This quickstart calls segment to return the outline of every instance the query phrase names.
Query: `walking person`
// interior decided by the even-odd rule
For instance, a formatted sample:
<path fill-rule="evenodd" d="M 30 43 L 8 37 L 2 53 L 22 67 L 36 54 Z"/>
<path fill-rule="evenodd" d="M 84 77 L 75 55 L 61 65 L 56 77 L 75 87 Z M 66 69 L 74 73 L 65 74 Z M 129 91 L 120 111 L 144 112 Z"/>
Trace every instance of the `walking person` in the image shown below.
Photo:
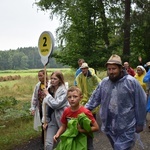
<path fill-rule="evenodd" d="M 136 73 L 134 77 L 136 78 L 146 93 L 147 86 L 146 83 L 143 82 L 143 79 L 146 74 L 146 71 L 144 67 L 140 65 L 139 64 L 136 68 Z"/>
<path fill-rule="evenodd" d="M 146 95 L 143 89 L 137 80 L 133 77 L 127 74 L 125 70 L 123 69 L 122 62 L 120 56 L 113 54 L 109 59 L 106 64 L 107 72 L 108 76 L 106 77 L 101 81 L 96 89 L 85 106 L 87 109 L 92 110 L 99 105 L 101 105 L 100 110 L 100 116 L 102 121 L 102 125 L 101 129 L 107 136 L 114 150 L 129 150 L 134 146 L 135 142 L 135 137 L 136 133 L 140 133 L 143 130 L 146 118 Z"/>
<path fill-rule="evenodd" d="M 78 63 L 79 68 L 76 70 L 74 83 L 75 87 L 77 85 L 76 81 L 76 77 L 82 72 L 81 65 L 86 62 L 85 61 L 84 59 L 80 59 L 79 58 Z M 93 68 L 89 68 L 89 70 L 93 73 L 91 74 L 95 74 L 95 70 Z"/>
<path fill-rule="evenodd" d="M 76 78 L 77 86 L 82 92 L 83 96 L 81 102 L 80 100 L 80 104 L 84 106 L 88 101 L 93 91 L 94 91 L 101 80 L 96 74 L 91 72 L 87 63 L 82 63 L 81 67 L 80 67 L 82 71 Z M 98 111 L 99 110 L 99 106 L 95 108 L 92 112 L 92 113 L 96 120 L 96 114 Z M 93 144 L 93 138 L 92 139 L 89 135 L 88 140 Z M 91 148 L 92 147 L 94 147 L 92 144 Z"/>
<path fill-rule="evenodd" d="M 133 68 L 129 65 L 129 62 L 124 62 L 124 67 L 129 75 L 133 76 L 134 77 L 135 76 L 135 72 Z"/>
<path fill-rule="evenodd" d="M 41 136 L 41 150 L 44 149 L 44 132 L 42 125 L 42 116 L 43 118 L 42 107 L 43 100 L 45 96 L 45 95 L 43 91 L 43 88 L 45 88 L 44 81 L 45 76 L 45 72 L 44 70 L 40 70 L 38 73 L 38 77 L 39 81 L 36 85 L 33 92 L 31 103 L 31 107 L 30 109 L 31 113 L 34 117 L 34 129 L 38 131 L 39 130 L 39 126 L 41 126 L 42 127 Z M 47 72 L 46 74 L 46 81 L 48 87 L 48 83 Z"/>
<path fill-rule="evenodd" d="M 77 77 L 76 79 L 77 83 L 77 88 L 78 86 L 81 90 L 83 95 L 82 99 L 80 103 L 84 106 L 88 101 L 90 97 L 92 94 L 92 93 L 96 88 L 101 80 L 96 74 L 91 72 L 87 63 L 83 63 L 80 68 L 81 68 L 81 72 Z M 93 114 L 96 118 L 96 114 L 98 110 L 98 108 L 94 110 L 93 109 Z"/>
<path fill-rule="evenodd" d="M 67 94 L 67 98 L 69 102 L 70 106 L 64 110 L 61 120 L 62 124 L 58 131 L 57 132 L 54 137 L 54 141 L 58 141 L 57 140 L 61 135 L 61 141 L 56 149 L 60 150 L 60 146 L 61 148 L 61 150 L 67 150 L 65 149 L 76 150 L 82 150 L 84 149 L 89 150 L 93 150 L 92 142 L 91 144 L 90 141 L 89 142 L 87 136 L 92 136 L 92 134 L 91 133 L 99 130 L 99 127 L 95 119 L 90 111 L 82 106 L 81 104 L 80 106 L 80 102 L 83 96 L 81 91 L 78 87 L 74 86 L 73 86 L 69 88 Z"/>
<path fill-rule="evenodd" d="M 45 97 L 43 100 L 43 112 L 45 111 L 44 109 L 44 105 L 51 107 L 48 110 L 46 106 L 46 116 L 43 116 L 42 120 L 43 122 L 44 123 L 43 127 L 46 131 L 45 148 L 47 150 L 53 150 L 54 146 L 55 146 L 54 143 L 53 137 L 56 133 L 61 125 L 60 119 L 64 110 L 68 105 L 68 102 L 66 97 L 67 93 L 67 89 L 65 85 L 63 73 L 59 71 L 56 71 L 52 73 L 50 77 L 50 85 L 48 89 L 44 88 Z M 44 122 L 45 120 L 46 122 L 45 124 Z"/>

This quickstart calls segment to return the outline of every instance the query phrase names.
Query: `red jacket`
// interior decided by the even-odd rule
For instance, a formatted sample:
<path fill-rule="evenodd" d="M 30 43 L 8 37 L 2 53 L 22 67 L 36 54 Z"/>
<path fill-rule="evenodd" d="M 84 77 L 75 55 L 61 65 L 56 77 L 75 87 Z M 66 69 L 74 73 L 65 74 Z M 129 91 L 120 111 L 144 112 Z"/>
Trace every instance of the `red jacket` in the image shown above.
<path fill-rule="evenodd" d="M 134 77 L 135 75 L 134 69 L 130 67 L 127 69 L 128 74 L 129 74 Z"/>

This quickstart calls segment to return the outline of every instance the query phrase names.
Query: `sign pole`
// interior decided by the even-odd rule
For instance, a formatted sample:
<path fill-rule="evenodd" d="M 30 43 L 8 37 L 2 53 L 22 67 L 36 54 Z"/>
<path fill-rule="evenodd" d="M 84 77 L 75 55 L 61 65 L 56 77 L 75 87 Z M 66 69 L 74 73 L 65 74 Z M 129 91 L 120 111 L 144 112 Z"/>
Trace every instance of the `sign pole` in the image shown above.
<path fill-rule="evenodd" d="M 44 103 L 44 110 L 43 114 L 44 118 L 44 126 L 46 123 L 46 103 Z M 44 67 L 44 73 L 45 71 L 44 76 L 44 85 L 46 89 L 46 73 L 47 75 L 46 70 L 46 64 Z M 44 131 L 44 150 L 46 150 L 45 144 L 46 138 L 46 128 Z"/>
<path fill-rule="evenodd" d="M 52 54 L 54 46 L 54 39 L 52 33 L 48 31 L 44 31 L 44 33 L 43 31 L 39 38 L 38 45 L 38 50 L 41 57 L 41 61 L 44 66 L 44 73 L 45 71 L 44 80 L 44 84 L 46 88 L 46 65 L 48 64 L 51 53 Z M 44 118 L 44 124 L 46 124 L 46 103 L 42 104 L 44 105 L 44 110 L 43 114 Z M 45 150 L 45 146 L 46 134 L 46 130 L 44 130 L 44 150 Z"/>

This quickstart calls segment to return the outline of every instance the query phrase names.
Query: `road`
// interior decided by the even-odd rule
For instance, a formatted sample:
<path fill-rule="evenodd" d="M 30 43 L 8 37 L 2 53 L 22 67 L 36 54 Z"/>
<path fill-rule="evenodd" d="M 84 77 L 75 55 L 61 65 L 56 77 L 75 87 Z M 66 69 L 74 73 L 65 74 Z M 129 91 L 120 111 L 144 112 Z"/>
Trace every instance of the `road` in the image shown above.
<path fill-rule="evenodd" d="M 103 133 L 99 131 L 100 132 L 96 132 L 94 138 L 94 144 L 95 150 L 114 150 L 111 147 L 111 146 L 107 138 L 104 133 Z M 150 114 L 148 114 L 147 117 L 147 124 L 143 132 L 141 133 L 140 134 L 141 140 L 143 144 L 144 148 L 144 150 L 150 150 L 150 130 L 148 129 L 148 125 L 150 122 Z M 40 137 L 37 137 L 39 138 L 29 140 L 28 142 L 22 145 L 20 145 L 16 147 L 12 150 L 39 150 L 40 144 Z M 142 148 L 139 143 L 138 141 L 137 141 L 134 148 L 131 150 L 142 150 Z M 97 120 L 99 124 L 101 124 L 100 121 L 101 120 Z"/>

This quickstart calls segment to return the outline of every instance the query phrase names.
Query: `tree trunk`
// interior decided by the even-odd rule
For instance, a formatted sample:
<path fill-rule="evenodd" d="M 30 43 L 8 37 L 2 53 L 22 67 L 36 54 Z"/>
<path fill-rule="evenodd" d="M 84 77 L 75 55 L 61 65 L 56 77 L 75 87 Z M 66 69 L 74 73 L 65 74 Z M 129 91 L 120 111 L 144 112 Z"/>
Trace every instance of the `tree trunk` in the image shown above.
<path fill-rule="evenodd" d="M 130 51 L 130 14 L 131 0 L 125 0 L 125 12 L 124 27 L 124 40 L 123 53 L 124 59 L 127 61 L 129 61 Z"/>
<path fill-rule="evenodd" d="M 102 30 L 103 34 L 102 34 L 105 44 L 107 48 L 110 44 L 108 36 L 109 31 L 107 23 L 107 19 L 106 19 L 104 5 L 102 0 L 100 0 L 99 2 L 98 0 L 101 9 L 100 12 L 103 26 L 103 32 Z"/>

